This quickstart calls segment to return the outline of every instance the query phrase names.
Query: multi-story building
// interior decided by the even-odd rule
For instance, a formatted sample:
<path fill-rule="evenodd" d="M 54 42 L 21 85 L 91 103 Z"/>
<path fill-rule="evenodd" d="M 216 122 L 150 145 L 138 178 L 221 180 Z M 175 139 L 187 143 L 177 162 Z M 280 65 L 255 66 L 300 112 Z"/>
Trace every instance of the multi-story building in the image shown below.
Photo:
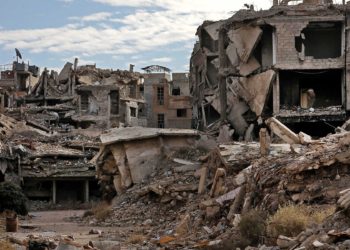
<path fill-rule="evenodd" d="M 190 63 L 190 86 L 193 103 L 194 120 L 198 127 L 203 128 L 220 119 L 230 121 L 237 137 L 244 137 L 249 126 L 259 127 L 264 119 L 273 116 L 295 131 L 303 130 L 313 135 L 324 135 L 347 119 L 350 108 L 350 76 L 348 72 L 349 50 L 349 33 L 348 29 L 350 5 L 336 5 L 324 0 L 308 0 L 296 5 L 287 5 L 293 2 L 286 0 L 279 2 L 275 0 L 273 8 L 256 12 L 253 5 L 249 9 L 237 11 L 230 19 L 213 22 L 207 21 L 198 27 L 197 34 L 199 41 L 195 44 Z"/>
<path fill-rule="evenodd" d="M 192 111 L 190 103 L 188 77 L 188 73 L 173 73 L 172 76 L 173 79 L 171 80 L 170 70 L 162 73 L 152 73 L 148 70 L 149 74 L 144 74 L 144 95 L 146 100 L 145 107 L 147 114 L 147 127 L 164 128 L 191 128 L 192 115 Z M 151 66 L 146 68 L 150 69 Z"/>

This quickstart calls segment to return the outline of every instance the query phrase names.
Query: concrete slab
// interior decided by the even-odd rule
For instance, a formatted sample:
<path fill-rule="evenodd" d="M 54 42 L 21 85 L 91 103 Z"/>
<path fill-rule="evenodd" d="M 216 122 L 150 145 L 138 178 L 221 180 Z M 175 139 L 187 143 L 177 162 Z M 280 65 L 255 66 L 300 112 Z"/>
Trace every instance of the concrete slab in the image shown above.
<path fill-rule="evenodd" d="M 241 82 L 237 81 L 234 84 L 234 89 L 238 94 L 241 97 L 247 102 L 251 110 L 255 112 L 257 116 L 261 116 L 263 110 L 264 110 L 271 88 L 272 82 L 275 80 L 276 74 L 274 70 L 269 70 L 265 72 L 248 78 L 244 78 Z"/>
<path fill-rule="evenodd" d="M 247 76 L 253 73 L 253 72 L 261 67 L 260 63 L 257 60 L 252 54 L 247 63 L 244 63 L 242 60 L 240 63 L 239 70 L 239 74 L 243 76 Z"/>
<path fill-rule="evenodd" d="M 240 57 L 242 61 L 246 63 L 253 52 L 261 37 L 263 33 L 261 29 L 259 27 L 245 26 L 236 30 L 230 30 L 227 34 L 229 38 L 234 44 L 237 49 L 238 56 Z"/>
<path fill-rule="evenodd" d="M 162 129 L 154 128 L 134 127 L 130 127 L 126 128 L 118 128 L 112 129 L 109 133 L 103 134 L 100 137 L 102 145 L 107 145 L 115 143 L 115 142 L 128 141 L 152 138 L 162 135 L 177 136 L 186 136 L 197 135 L 198 131 L 194 130 L 184 129 Z"/>
<path fill-rule="evenodd" d="M 219 32 L 216 30 L 224 23 L 223 21 L 219 21 L 207 26 L 204 28 L 211 37 L 214 40 L 218 40 Z"/>
<path fill-rule="evenodd" d="M 286 142 L 290 144 L 301 144 L 301 141 L 298 135 L 293 132 L 278 120 L 272 117 L 273 118 L 269 118 L 266 122 L 267 126 L 278 136 Z"/>
<path fill-rule="evenodd" d="M 94 84 L 93 83 L 90 77 L 86 76 L 79 76 L 78 81 L 80 84 L 90 85 Z"/>
<path fill-rule="evenodd" d="M 60 83 L 65 83 L 67 80 L 68 82 L 69 74 L 73 65 L 72 63 L 67 62 L 64 67 L 61 71 L 58 77 Z"/>

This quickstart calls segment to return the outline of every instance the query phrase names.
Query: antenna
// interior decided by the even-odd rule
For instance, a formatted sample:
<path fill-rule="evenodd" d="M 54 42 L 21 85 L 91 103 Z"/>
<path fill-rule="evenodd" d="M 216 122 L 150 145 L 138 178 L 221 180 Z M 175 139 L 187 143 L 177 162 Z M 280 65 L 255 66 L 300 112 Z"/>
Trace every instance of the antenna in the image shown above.
<path fill-rule="evenodd" d="M 20 52 L 17 48 L 15 48 L 17 60 L 17 64 L 18 62 L 18 58 L 22 59 L 22 56 Z"/>

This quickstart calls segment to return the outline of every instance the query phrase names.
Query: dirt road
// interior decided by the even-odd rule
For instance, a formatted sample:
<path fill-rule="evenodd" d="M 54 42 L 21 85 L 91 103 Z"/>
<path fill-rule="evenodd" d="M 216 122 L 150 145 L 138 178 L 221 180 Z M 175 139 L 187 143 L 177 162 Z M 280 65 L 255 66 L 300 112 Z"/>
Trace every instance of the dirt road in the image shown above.
<path fill-rule="evenodd" d="M 30 213 L 40 217 L 33 218 L 29 220 L 20 220 L 19 223 L 20 226 L 29 226 L 40 227 L 40 229 L 36 229 L 35 232 L 56 232 L 57 235 L 68 234 L 73 235 L 76 241 L 82 243 L 87 243 L 91 240 L 99 240 L 98 235 L 89 235 L 88 233 L 92 228 L 104 231 L 117 231 L 119 228 L 103 227 L 84 226 L 80 226 L 75 222 L 67 222 L 62 220 L 65 218 L 75 216 L 80 216 L 84 214 L 84 210 L 69 210 L 65 211 L 54 211 L 34 212 Z"/>

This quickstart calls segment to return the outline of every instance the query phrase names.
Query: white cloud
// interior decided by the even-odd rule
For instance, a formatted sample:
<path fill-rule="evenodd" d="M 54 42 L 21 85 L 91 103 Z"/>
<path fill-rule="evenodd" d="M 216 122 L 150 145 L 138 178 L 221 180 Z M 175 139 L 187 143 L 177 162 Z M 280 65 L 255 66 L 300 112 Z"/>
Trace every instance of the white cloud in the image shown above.
<path fill-rule="evenodd" d="M 91 0 L 93 1 L 111 5 L 114 6 L 144 7 L 159 7 L 177 12 L 186 13 L 190 13 L 194 11 L 199 12 L 212 12 L 223 11 L 227 12 L 237 10 L 243 8 L 245 3 L 254 4 L 254 1 L 250 0 L 246 1 L 238 0 L 234 1 L 230 0 L 216 0 L 215 3 L 211 0 L 190 0 L 192 1 L 184 0 L 128 0 L 129 1 L 121 0 Z M 265 9 L 271 7 L 271 3 L 270 0 L 259 0 L 257 7 Z"/>
<path fill-rule="evenodd" d="M 99 13 L 95 13 L 87 16 L 79 17 L 70 17 L 67 19 L 73 20 L 90 21 L 98 21 L 105 20 L 113 15 L 113 13 L 105 12 L 101 12 Z"/>
<path fill-rule="evenodd" d="M 112 56 L 112 58 L 116 60 L 121 60 L 125 58 L 121 56 L 120 56 Z"/>
<path fill-rule="evenodd" d="M 79 65 L 94 64 L 98 62 L 99 61 L 89 60 L 84 60 L 80 58 L 82 57 L 78 56 L 74 56 L 70 58 L 67 58 L 61 59 L 61 61 L 74 63 L 76 57 L 77 59 L 78 57 L 78 65 L 81 66 Z"/>
<path fill-rule="evenodd" d="M 171 0 L 92 0 L 94 1 L 108 4 L 116 6 L 130 6 L 141 7 L 145 10 L 135 10 L 135 12 L 119 18 L 109 19 L 116 12 L 101 12 L 86 16 L 78 17 L 71 17 L 70 19 L 82 21 L 56 28 L 7 30 L 0 30 L 0 49 L 11 50 L 15 47 L 27 50 L 30 53 L 34 53 L 49 52 L 61 55 L 69 55 L 73 53 L 81 54 L 85 57 L 100 54 L 108 54 L 116 56 L 126 54 L 132 54 L 134 55 L 143 51 L 160 50 L 171 44 L 177 45 L 166 49 L 177 50 L 187 50 L 191 52 L 196 38 L 195 33 L 198 27 L 205 20 L 216 20 L 225 19 L 232 16 L 227 12 L 241 8 L 246 1 L 242 0 L 233 1 L 231 0 L 217 0 L 214 5 L 212 1 L 204 0 L 199 4 L 199 0 L 193 0 L 189 1 L 181 0 L 175 1 Z M 106 24 L 102 23 L 95 27 L 87 25 L 84 25 L 84 21 L 100 21 L 105 20 L 119 23 L 114 28 Z M 166 10 L 156 11 L 152 11 L 144 8 L 148 6 L 157 7 L 161 7 Z M 270 5 L 268 0 L 261 0 L 261 4 Z M 138 59 L 135 55 L 132 59 Z"/>
<path fill-rule="evenodd" d="M 53 70 L 59 73 L 60 73 L 63 68 L 62 66 L 62 68 L 54 67 L 49 67 L 47 68 L 49 71 Z M 44 69 L 44 67 L 39 68 L 41 69 L 41 73 Z"/>
<path fill-rule="evenodd" d="M 0 26 L 0 30 L 1 29 L 4 27 Z"/>
<path fill-rule="evenodd" d="M 99 26 L 105 29 L 113 29 L 110 25 L 103 23 L 99 23 Z"/>
<path fill-rule="evenodd" d="M 69 3 L 74 1 L 76 0 L 57 0 L 55 1 L 60 1 Z"/>
<path fill-rule="evenodd" d="M 131 59 L 138 59 L 140 57 L 138 56 L 132 56 Z"/>
<path fill-rule="evenodd" d="M 164 57 L 162 58 L 156 58 L 152 59 L 152 61 L 157 62 L 171 62 L 172 60 L 172 58 Z"/>

